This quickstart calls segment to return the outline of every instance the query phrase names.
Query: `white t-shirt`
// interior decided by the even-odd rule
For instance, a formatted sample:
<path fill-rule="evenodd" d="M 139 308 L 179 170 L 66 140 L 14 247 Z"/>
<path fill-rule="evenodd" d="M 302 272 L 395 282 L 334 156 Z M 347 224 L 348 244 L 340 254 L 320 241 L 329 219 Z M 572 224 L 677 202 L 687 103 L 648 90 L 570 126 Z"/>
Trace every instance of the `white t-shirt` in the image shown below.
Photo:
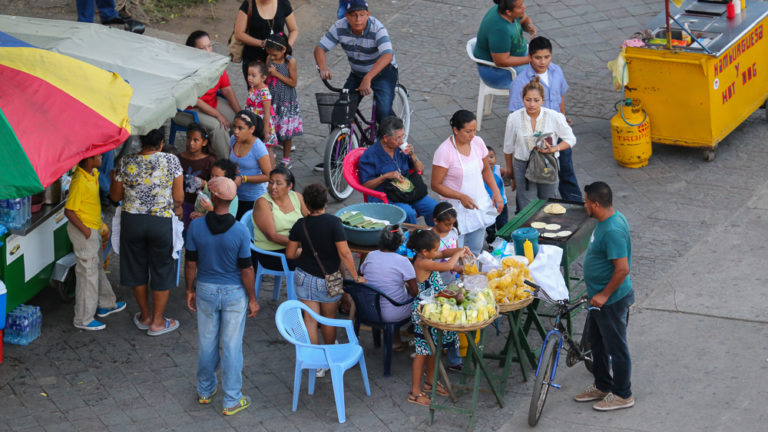
<path fill-rule="evenodd" d="M 541 74 L 536 74 L 540 79 L 540 80 L 544 85 L 548 87 L 549 85 L 548 74 L 548 70 Z"/>
<path fill-rule="evenodd" d="M 539 115 L 536 120 L 536 131 L 531 130 L 531 120 L 524 107 L 508 115 L 504 139 L 504 145 L 503 152 L 506 154 L 513 154 L 515 159 L 522 161 L 527 161 L 534 142 L 532 137 L 535 132 L 552 133 L 552 140 L 553 144 L 557 143 L 558 138 L 567 143 L 572 147 L 576 145 L 576 138 L 564 115 L 556 111 L 542 107 Z M 559 156 L 558 152 L 555 156 Z"/>

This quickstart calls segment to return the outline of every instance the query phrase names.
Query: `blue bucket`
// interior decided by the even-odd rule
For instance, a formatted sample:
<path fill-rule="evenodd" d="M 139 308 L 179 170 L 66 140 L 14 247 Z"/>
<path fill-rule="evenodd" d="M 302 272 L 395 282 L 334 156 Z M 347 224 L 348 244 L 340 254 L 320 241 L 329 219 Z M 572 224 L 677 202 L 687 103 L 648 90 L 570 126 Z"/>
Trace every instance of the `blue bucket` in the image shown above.
<path fill-rule="evenodd" d="M 537 229 L 530 227 L 520 228 L 512 232 L 512 237 L 514 244 L 515 254 L 518 255 L 524 256 L 524 246 L 525 240 L 529 240 L 532 243 L 534 256 L 536 256 L 538 249 L 538 239 L 540 234 Z"/>

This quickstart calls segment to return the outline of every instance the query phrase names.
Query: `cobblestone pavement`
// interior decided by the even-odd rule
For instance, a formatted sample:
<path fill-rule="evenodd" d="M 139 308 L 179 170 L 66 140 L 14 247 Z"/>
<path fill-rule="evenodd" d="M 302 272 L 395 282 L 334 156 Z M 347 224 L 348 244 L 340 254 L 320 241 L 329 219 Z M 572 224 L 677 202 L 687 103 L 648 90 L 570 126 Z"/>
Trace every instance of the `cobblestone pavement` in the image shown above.
<path fill-rule="evenodd" d="M 254 406 L 230 419 L 220 415 L 221 397 L 215 397 L 213 406 L 199 406 L 195 401 L 196 332 L 194 315 L 185 309 L 183 288 L 172 292 L 167 314 L 182 321 L 178 332 L 152 339 L 137 331 L 129 318 L 138 309 L 129 289 L 117 286 L 118 267 L 112 262 L 110 277 L 119 296 L 129 301 L 128 311 L 105 319 L 108 329 L 90 334 L 71 327 L 72 306 L 58 303 L 49 291 L 32 300 L 43 307 L 44 325 L 42 337 L 28 347 L 5 346 L 5 361 L 0 367 L 0 430 L 88 431 L 93 430 L 127 431 L 324 430 L 428 430 L 428 410 L 406 402 L 410 379 L 410 362 L 407 353 L 394 353 L 392 378 L 382 377 L 381 349 L 374 349 L 369 332 L 361 332 L 372 388 L 371 397 L 364 394 L 358 368 L 345 375 L 346 424 L 337 424 L 330 378 L 319 379 L 315 396 L 307 396 L 305 383 L 297 412 L 290 411 L 294 350 L 276 333 L 270 281 L 261 291 L 262 313 L 246 325 L 244 348 L 244 393 L 252 397 Z M 695 318 L 710 313 L 706 306 L 675 297 L 678 288 L 667 283 L 693 248 L 717 233 L 768 182 L 768 172 L 762 169 L 768 152 L 763 139 L 768 129 L 761 109 L 721 143 L 714 163 L 703 163 L 699 151 L 656 145 L 649 166 L 636 170 L 621 168 L 612 158 L 609 122 L 618 94 L 612 90 L 606 62 L 616 57 L 620 43 L 661 10 L 663 2 L 648 0 L 589 1 L 585 0 L 529 0 L 526 7 L 540 33 L 554 40 L 554 61 L 562 66 L 570 85 L 566 103 L 578 141 L 573 157 L 581 185 L 602 179 L 614 187 L 616 206 L 627 216 L 633 229 L 634 257 L 632 272 L 640 308 L 649 305 L 632 335 L 646 351 L 635 354 L 640 374 L 655 367 L 654 333 L 670 332 L 658 323 L 667 322 L 652 313 L 670 312 L 692 313 L 690 320 L 678 324 L 682 331 L 723 327 L 751 334 L 764 332 L 768 314 L 764 308 L 753 308 L 749 314 L 735 307 L 726 318 L 735 320 L 750 319 L 754 323 L 742 328 L 733 323 Z M 402 83 L 408 87 L 413 111 L 410 140 L 423 160 L 428 160 L 438 144 L 449 135 L 448 118 L 458 108 L 476 109 L 477 72 L 466 56 L 465 44 L 474 34 L 491 1 L 380 0 L 370 2 L 372 14 L 386 23 L 395 47 Z M 301 34 L 296 50 L 300 73 L 300 94 L 306 134 L 296 141 L 295 166 L 299 189 L 322 178 L 310 168 L 321 159 L 327 127 L 318 123 L 313 94 L 324 90 L 316 75 L 310 51 L 335 14 L 334 0 L 295 2 Z M 489 394 L 481 393 L 476 430 L 513 430 L 524 423 L 531 388 L 514 368 L 503 410 L 498 408 Z M 626 416 L 615 416 L 605 429 L 668 430 L 661 419 L 673 419 L 685 425 L 684 410 L 643 411 L 642 404 Z M 738 388 L 749 387 L 751 380 L 733 376 L 727 385 L 719 385 L 724 394 L 697 402 L 690 429 L 707 430 L 714 420 L 724 428 L 715 399 L 739 398 Z M 506 112 L 506 98 L 497 98 L 479 136 L 500 150 Z M 467 417 L 439 412 L 434 429 L 466 430 Z M 337 84 L 346 73 L 345 61 L 337 51 L 331 57 Z M 245 91 L 238 64 L 228 68 L 241 98 Z M 589 380 L 585 372 L 574 369 L 565 378 L 578 385 Z M 574 421 L 583 428 L 602 419 L 577 414 Z M 737 407 L 765 420 L 764 414 L 747 402 Z M 543 430 L 581 429 L 563 420 Z M 690 372 L 680 369 L 673 385 L 685 385 Z M 487 346 L 498 349 L 502 339 L 490 331 Z M 709 343 L 724 342 L 728 335 L 711 331 Z M 154 35 L 180 41 L 186 36 L 150 31 Z M 679 348 L 686 355 L 705 355 L 688 345 Z M 665 397 L 639 384 L 638 392 Z M 755 376 L 765 376 L 765 367 L 758 367 Z M 357 193 L 344 204 L 361 201 Z M 655 385 L 670 386 L 656 378 Z"/>

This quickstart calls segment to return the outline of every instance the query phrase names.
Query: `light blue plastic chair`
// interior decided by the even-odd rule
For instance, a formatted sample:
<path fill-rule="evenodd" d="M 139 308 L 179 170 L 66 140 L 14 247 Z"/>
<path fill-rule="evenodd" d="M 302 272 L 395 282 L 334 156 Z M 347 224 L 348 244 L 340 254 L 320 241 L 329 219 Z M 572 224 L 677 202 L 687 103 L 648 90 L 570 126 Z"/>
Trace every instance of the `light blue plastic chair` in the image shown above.
<path fill-rule="evenodd" d="M 343 376 L 345 372 L 359 362 L 366 393 L 370 397 L 370 389 L 363 351 L 354 332 L 352 321 L 326 318 L 316 313 L 300 301 L 288 300 L 278 307 L 275 318 L 277 328 L 282 336 L 296 347 L 296 361 L 294 379 L 292 410 L 296 412 L 298 402 L 303 370 L 309 368 L 308 394 L 312 395 L 314 391 L 317 369 L 326 368 L 330 370 L 339 423 L 346 422 L 345 409 Z M 311 344 L 302 314 L 302 310 L 323 325 L 345 328 L 350 342 L 345 344 L 315 345 Z"/>
<path fill-rule="evenodd" d="M 255 296 L 258 298 L 263 276 L 270 275 L 274 277 L 273 300 L 278 300 L 280 294 L 282 277 L 286 277 L 286 286 L 287 296 L 289 300 L 297 300 L 294 285 L 294 272 L 289 269 L 285 255 L 277 252 L 264 250 L 257 247 L 253 244 L 253 238 L 254 226 L 252 216 L 252 210 L 248 210 L 241 218 L 240 222 L 244 224 L 248 229 L 251 239 L 251 250 L 261 254 L 269 255 L 279 257 L 281 262 L 282 270 L 273 270 L 265 268 L 259 262 L 257 265 L 257 270 L 255 278 Z"/>

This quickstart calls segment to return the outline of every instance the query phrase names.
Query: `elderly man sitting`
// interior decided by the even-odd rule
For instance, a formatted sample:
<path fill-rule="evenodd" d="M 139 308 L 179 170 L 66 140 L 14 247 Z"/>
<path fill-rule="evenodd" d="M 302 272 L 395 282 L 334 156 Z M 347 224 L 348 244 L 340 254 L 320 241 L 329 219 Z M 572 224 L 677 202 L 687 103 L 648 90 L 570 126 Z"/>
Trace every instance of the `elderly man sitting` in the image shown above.
<path fill-rule="evenodd" d="M 417 215 L 423 215 L 427 225 L 433 226 L 432 212 L 438 201 L 428 196 L 426 186 L 421 178 L 424 166 L 415 154 L 411 145 L 407 143 L 403 148 L 404 126 L 402 120 L 394 116 L 390 116 L 382 120 L 379 128 L 380 138 L 361 156 L 358 168 L 360 181 L 364 187 L 386 193 L 389 202 L 403 209 L 406 213 L 406 223 L 416 223 Z M 369 202 L 382 202 L 376 198 L 370 197 Z"/>

